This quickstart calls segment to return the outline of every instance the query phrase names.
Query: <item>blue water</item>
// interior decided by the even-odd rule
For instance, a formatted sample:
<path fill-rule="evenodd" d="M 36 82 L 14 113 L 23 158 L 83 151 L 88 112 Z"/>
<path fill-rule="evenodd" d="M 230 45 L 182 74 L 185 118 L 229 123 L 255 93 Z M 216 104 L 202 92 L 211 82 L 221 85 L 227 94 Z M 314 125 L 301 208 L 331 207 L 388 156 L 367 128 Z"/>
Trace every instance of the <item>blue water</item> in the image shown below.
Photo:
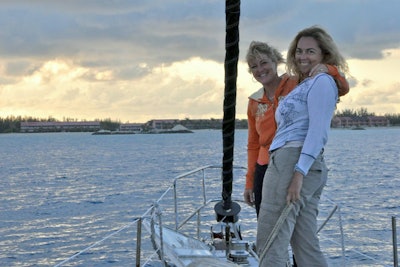
<path fill-rule="evenodd" d="M 222 163 L 222 135 L 220 131 L 203 130 L 190 134 L 138 135 L 121 135 L 95 136 L 85 133 L 13 134 L 0 134 L 0 266 L 53 266 L 128 223 L 148 209 L 150 204 L 166 189 L 175 176 L 203 165 Z M 324 195 L 339 204 L 346 248 L 359 250 L 363 255 L 359 257 L 361 265 L 348 262 L 346 266 L 393 266 L 391 216 L 400 216 L 400 169 L 398 165 L 398 157 L 400 149 L 400 128 L 381 128 L 362 131 L 342 130 L 332 130 L 325 153 L 330 172 L 329 179 Z M 101 265 L 80 260 L 64 266 L 134 266 L 133 238 L 126 233 L 111 241 L 108 248 L 127 256 L 123 260 L 121 256 L 111 256 L 106 251 L 94 250 Z M 235 164 L 245 166 L 247 133 L 244 129 L 235 133 Z M 241 189 L 244 183 L 244 177 L 235 177 L 235 186 Z"/>

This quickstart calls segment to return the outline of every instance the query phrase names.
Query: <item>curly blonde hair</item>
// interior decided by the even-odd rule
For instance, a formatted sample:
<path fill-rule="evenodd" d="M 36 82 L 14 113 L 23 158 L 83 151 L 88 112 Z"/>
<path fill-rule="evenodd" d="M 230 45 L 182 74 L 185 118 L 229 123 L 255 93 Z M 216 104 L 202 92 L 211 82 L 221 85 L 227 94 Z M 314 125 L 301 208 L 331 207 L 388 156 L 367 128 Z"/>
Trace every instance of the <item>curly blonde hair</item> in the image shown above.
<path fill-rule="evenodd" d="M 246 56 L 246 60 L 248 64 L 250 61 L 263 58 L 263 56 L 267 56 L 269 58 L 277 65 L 282 64 L 280 63 L 285 63 L 285 61 L 282 55 L 278 50 L 264 42 L 256 41 L 252 41 L 249 46 Z M 249 67 L 249 71 L 251 74 L 251 71 Z"/>
<path fill-rule="evenodd" d="M 304 29 L 299 32 L 291 43 L 288 50 L 287 55 L 287 60 L 286 69 L 288 74 L 298 76 L 300 79 L 302 75 L 296 66 L 296 62 L 295 57 L 298 41 L 303 37 L 311 37 L 315 39 L 318 45 L 322 52 L 323 58 L 321 63 L 326 64 L 333 65 L 337 67 L 339 72 L 344 73 L 348 73 L 348 67 L 347 63 L 345 59 L 340 53 L 337 47 L 332 38 L 325 30 L 318 26 L 314 26 Z"/>

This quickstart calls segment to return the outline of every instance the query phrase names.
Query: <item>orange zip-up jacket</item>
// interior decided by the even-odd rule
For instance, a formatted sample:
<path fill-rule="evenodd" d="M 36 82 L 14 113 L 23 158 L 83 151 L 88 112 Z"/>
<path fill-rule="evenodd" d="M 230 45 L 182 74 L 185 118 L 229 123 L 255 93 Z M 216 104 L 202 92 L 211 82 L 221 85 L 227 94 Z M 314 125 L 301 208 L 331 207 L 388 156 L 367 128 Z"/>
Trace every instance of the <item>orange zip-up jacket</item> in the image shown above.
<path fill-rule="evenodd" d="M 264 88 L 260 89 L 249 97 L 247 114 L 248 118 L 248 168 L 246 176 L 246 180 L 245 189 L 253 189 L 254 176 L 256 163 L 263 165 L 268 164 L 269 158 L 269 148 L 276 132 L 275 111 L 280 100 L 296 87 L 298 83 L 297 77 L 290 77 L 286 74 L 281 75 L 281 81 L 276 90 L 273 101 L 270 101 L 264 92 Z M 336 67 L 327 65 L 328 69 L 328 73 L 334 78 L 338 85 L 339 95 L 340 96 L 347 94 L 349 90 L 349 86 L 345 78 L 340 75 Z"/>

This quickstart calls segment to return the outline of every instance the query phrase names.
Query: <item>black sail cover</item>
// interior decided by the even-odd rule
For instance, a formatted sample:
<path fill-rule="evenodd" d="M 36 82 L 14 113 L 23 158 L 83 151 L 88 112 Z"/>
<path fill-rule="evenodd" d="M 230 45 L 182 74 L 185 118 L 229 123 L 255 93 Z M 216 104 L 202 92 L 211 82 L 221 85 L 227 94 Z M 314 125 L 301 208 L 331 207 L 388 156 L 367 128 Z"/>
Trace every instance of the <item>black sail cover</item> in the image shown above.
<path fill-rule="evenodd" d="M 234 142 L 236 105 L 237 75 L 237 66 L 239 55 L 239 29 L 240 7 L 240 0 L 226 0 L 226 20 L 225 57 L 224 67 L 225 71 L 225 85 L 223 110 L 224 112 L 222 125 L 223 139 L 223 153 L 222 176 L 222 202 L 216 204 L 215 209 L 218 221 L 236 222 L 238 213 L 240 212 L 240 206 L 231 200 L 233 181 L 233 168 Z"/>

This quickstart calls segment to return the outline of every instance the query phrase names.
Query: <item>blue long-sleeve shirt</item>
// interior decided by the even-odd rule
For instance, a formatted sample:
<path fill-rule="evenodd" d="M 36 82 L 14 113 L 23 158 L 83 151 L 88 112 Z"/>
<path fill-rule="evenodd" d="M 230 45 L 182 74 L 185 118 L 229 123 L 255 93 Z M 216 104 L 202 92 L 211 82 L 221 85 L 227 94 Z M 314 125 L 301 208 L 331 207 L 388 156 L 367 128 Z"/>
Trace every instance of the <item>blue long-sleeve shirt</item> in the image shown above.
<path fill-rule="evenodd" d="M 338 89 L 332 77 L 326 74 L 320 74 L 312 78 L 308 78 L 301 83 L 280 102 L 275 114 L 275 118 L 277 123 L 277 131 L 270 147 L 270 152 L 284 146 L 290 142 L 295 142 L 302 143 L 302 149 L 301 154 L 295 169 L 306 175 L 316 158 L 320 153 L 327 142 L 330 128 L 331 119 L 338 99 Z"/>

